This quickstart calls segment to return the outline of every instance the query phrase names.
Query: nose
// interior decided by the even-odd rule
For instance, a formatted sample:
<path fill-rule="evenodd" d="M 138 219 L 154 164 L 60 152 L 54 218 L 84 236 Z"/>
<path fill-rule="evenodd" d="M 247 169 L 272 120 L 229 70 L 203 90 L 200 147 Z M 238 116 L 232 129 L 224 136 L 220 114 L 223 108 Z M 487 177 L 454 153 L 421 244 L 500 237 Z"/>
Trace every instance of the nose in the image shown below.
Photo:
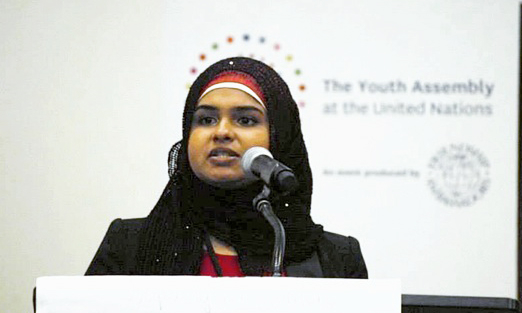
<path fill-rule="evenodd" d="M 217 142 L 223 143 L 230 142 L 234 140 L 234 133 L 233 126 L 227 119 L 223 119 L 219 121 L 219 122 L 216 126 L 215 132 L 214 132 L 213 136 L 213 140 Z"/>

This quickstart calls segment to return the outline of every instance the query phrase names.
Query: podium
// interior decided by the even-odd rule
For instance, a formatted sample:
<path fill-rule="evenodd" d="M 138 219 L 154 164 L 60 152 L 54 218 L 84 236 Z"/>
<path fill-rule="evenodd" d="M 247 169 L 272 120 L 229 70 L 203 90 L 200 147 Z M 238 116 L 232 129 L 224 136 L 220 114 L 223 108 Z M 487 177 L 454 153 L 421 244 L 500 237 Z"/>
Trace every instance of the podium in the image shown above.
<path fill-rule="evenodd" d="M 376 280 L 270 277 L 216 278 L 201 276 L 83 276 L 81 277 L 42 277 L 37 280 L 36 313 L 72 313 L 95 312 L 156 313 L 163 312 L 225 313 L 246 312 L 250 313 L 317 312 L 401 313 L 401 293 L 399 280 Z"/>

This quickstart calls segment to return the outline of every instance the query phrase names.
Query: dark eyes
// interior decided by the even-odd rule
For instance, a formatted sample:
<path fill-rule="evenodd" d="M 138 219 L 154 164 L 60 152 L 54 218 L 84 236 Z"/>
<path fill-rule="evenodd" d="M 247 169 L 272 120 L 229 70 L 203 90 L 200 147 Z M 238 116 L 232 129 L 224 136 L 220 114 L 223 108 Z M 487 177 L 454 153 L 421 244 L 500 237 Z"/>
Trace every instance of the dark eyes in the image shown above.
<path fill-rule="evenodd" d="M 214 117 L 203 116 L 198 118 L 197 119 L 197 124 L 199 125 L 206 126 L 215 124 L 217 121 L 218 120 Z"/>
<path fill-rule="evenodd" d="M 237 116 L 239 117 L 235 117 L 235 123 L 237 123 L 237 125 L 244 126 L 254 126 L 258 124 L 259 123 L 259 119 L 257 117 L 253 116 Z M 219 120 L 217 117 L 211 116 L 196 116 L 195 119 L 196 125 L 203 126 L 212 126 L 217 124 Z"/>
<path fill-rule="evenodd" d="M 259 122 L 257 118 L 252 116 L 242 116 L 237 119 L 238 124 L 242 125 L 243 126 L 253 126 L 257 124 Z"/>

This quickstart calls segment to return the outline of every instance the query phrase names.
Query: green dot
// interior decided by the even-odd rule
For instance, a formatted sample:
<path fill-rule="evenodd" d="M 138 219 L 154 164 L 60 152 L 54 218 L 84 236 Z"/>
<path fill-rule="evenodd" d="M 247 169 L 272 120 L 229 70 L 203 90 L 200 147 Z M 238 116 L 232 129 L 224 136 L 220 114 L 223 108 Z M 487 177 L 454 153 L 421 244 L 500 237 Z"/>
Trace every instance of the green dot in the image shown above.
<path fill-rule="evenodd" d="M 301 70 L 300 69 L 296 69 L 295 72 L 296 75 L 301 75 Z"/>
<path fill-rule="evenodd" d="M 217 50 L 219 46 L 217 45 L 219 44 L 215 43 L 212 45 L 212 49 Z"/>

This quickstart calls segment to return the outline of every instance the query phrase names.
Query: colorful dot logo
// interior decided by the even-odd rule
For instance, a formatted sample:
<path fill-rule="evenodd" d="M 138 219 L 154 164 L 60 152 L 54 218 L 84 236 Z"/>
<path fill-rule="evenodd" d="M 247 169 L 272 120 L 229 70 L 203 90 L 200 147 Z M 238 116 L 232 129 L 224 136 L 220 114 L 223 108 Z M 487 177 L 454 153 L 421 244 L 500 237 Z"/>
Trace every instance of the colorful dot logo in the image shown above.
<path fill-rule="evenodd" d="M 190 88 L 191 84 L 203 70 L 215 62 L 227 58 L 237 56 L 249 57 L 265 63 L 278 72 L 288 85 L 293 96 L 300 108 L 305 107 L 306 84 L 303 81 L 303 71 L 300 67 L 296 65 L 296 59 L 293 54 L 286 51 L 284 46 L 279 42 L 271 41 L 264 36 L 256 36 L 246 33 L 236 36 L 230 35 L 210 43 L 208 49 L 199 53 L 195 59 L 193 64 L 188 68 L 189 77 L 186 84 L 187 88 Z"/>

